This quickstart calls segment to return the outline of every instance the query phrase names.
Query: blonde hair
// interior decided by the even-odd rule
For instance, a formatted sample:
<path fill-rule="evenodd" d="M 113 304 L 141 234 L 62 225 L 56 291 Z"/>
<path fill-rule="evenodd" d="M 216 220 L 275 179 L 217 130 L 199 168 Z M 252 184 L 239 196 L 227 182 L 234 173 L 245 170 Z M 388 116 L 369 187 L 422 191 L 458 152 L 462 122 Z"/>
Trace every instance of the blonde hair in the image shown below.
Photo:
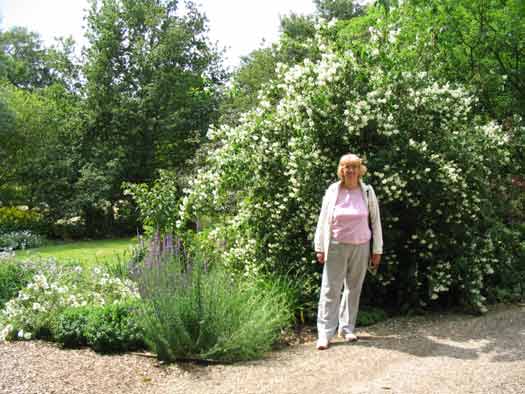
<path fill-rule="evenodd" d="M 341 156 L 337 170 L 337 174 L 340 180 L 342 180 L 343 176 L 342 171 L 342 165 L 343 163 L 347 163 L 358 164 L 359 166 L 359 178 L 360 178 L 365 175 L 367 171 L 367 167 L 363 164 L 362 163 L 362 159 L 358 156 L 354 154 L 349 153 L 342 156 Z"/>

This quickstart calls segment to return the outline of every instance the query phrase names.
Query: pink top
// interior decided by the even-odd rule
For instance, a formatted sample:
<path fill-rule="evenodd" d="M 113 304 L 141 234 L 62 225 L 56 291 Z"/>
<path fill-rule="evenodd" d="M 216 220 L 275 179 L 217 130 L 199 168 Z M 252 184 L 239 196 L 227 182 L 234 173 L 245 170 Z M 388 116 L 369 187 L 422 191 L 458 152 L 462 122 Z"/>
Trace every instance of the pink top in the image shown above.
<path fill-rule="evenodd" d="M 365 203 L 362 193 L 361 188 L 349 189 L 340 187 L 333 215 L 332 230 L 332 239 L 342 243 L 355 244 L 361 244 L 370 241 L 371 237 L 371 233 L 368 222 L 368 208 Z"/>

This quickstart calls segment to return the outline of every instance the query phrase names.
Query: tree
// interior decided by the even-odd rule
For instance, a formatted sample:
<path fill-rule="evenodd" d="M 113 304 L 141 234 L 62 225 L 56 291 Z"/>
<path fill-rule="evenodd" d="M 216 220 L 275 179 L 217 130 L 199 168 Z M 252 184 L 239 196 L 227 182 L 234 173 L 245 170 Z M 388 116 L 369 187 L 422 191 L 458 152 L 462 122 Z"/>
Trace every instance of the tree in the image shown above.
<path fill-rule="evenodd" d="M 0 77 L 18 88 L 33 90 L 50 86 L 57 83 L 67 86 L 69 90 L 73 89 L 75 84 L 78 80 L 78 67 L 74 60 L 74 42 L 71 38 L 59 39 L 55 46 L 48 48 L 44 46 L 39 35 L 22 27 L 15 27 L 7 31 L 0 33 L 0 58 L 2 62 L 0 66 Z"/>
<path fill-rule="evenodd" d="M 34 92 L 10 86 L 3 86 L 0 96 L 9 110 L 10 127 L 1 131 L 11 137 L 2 140 L 1 148 L 3 156 L 2 180 L 0 187 L 3 202 L 23 204 L 31 206 L 45 206 L 49 215 L 55 218 L 60 217 L 67 211 L 72 194 L 71 184 L 75 181 L 76 168 L 75 140 L 72 124 L 75 118 L 75 108 L 71 101 L 64 96 L 61 88 L 57 86 Z M 18 197 L 12 202 L 7 197 L 13 189 L 19 190 Z"/>
<path fill-rule="evenodd" d="M 328 20 L 333 18 L 342 19 L 350 19 L 354 17 L 363 13 L 363 7 L 359 1 L 349 0 L 314 0 L 317 10 L 320 16 Z"/>
<path fill-rule="evenodd" d="M 16 145 L 18 144 L 15 125 L 15 117 L 13 112 L 8 107 L 3 94 L 0 98 L 0 139 L 2 142 L 0 145 L 0 162 L 4 163 L 0 169 L 0 191 L 6 183 L 13 177 L 13 166 L 9 164 L 17 159 L 17 150 Z"/>
<path fill-rule="evenodd" d="M 152 0 L 143 1 L 129 0 L 91 1 L 88 19 L 88 37 L 90 44 L 84 69 L 86 79 L 82 151 L 81 176 L 77 183 L 78 203 L 89 221 L 106 206 L 110 216 L 114 203 L 122 198 L 121 185 L 123 181 L 148 182 L 154 178 L 158 168 L 182 171 L 184 163 L 194 155 L 210 124 L 217 117 L 218 99 L 217 88 L 224 77 L 219 64 L 220 56 L 207 40 L 206 19 L 191 2 L 186 2 L 182 11 L 177 1 Z M 101 183 L 103 187 L 92 193 L 92 187 Z"/>

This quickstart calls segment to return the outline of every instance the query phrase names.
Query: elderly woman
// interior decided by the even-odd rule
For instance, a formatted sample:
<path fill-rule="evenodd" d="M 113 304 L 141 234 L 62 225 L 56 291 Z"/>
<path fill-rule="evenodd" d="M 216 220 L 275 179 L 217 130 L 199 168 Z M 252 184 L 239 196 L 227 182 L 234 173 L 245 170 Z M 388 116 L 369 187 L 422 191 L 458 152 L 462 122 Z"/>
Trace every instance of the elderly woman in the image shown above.
<path fill-rule="evenodd" d="M 369 260 L 374 270 L 379 267 L 382 251 L 382 230 L 378 202 L 372 186 L 362 183 L 361 178 L 366 172 L 366 168 L 359 157 L 353 154 L 346 154 L 340 158 L 337 173 L 340 181 L 329 186 L 325 193 L 315 235 L 315 248 L 317 261 L 324 265 L 318 310 L 318 318 L 317 322 L 318 334 L 317 349 L 322 350 L 328 348 L 330 340 L 335 334 L 337 328 L 347 342 L 356 341 L 357 337 L 354 333 L 361 291 Z M 344 283 L 345 289 L 340 311 L 341 292 Z M 372 239 L 372 256 L 370 256 L 370 245 Z"/>

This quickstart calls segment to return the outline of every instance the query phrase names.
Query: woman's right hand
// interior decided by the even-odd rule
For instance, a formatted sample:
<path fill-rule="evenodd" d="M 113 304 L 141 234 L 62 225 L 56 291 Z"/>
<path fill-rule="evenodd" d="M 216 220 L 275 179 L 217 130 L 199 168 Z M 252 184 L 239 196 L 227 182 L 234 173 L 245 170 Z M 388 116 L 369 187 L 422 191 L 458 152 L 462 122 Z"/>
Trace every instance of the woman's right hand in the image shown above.
<path fill-rule="evenodd" d="M 324 264 L 325 260 L 325 256 L 324 252 L 316 252 L 316 258 L 319 264 Z"/>

